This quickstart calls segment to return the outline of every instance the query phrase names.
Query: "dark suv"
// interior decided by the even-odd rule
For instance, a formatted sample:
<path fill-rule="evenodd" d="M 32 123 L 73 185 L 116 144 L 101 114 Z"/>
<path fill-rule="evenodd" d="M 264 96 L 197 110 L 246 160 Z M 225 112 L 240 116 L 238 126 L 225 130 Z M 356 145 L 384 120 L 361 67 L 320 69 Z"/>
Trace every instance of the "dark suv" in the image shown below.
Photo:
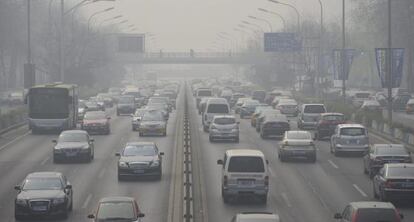
<path fill-rule="evenodd" d="M 15 190 L 19 192 L 15 200 L 15 219 L 20 220 L 33 217 L 34 216 L 59 216 L 66 218 L 69 211 L 72 211 L 73 199 L 73 193 L 71 185 L 64 175 L 58 172 L 36 172 L 28 175 L 23 181 L 21 185 L 15 186 Z"/>

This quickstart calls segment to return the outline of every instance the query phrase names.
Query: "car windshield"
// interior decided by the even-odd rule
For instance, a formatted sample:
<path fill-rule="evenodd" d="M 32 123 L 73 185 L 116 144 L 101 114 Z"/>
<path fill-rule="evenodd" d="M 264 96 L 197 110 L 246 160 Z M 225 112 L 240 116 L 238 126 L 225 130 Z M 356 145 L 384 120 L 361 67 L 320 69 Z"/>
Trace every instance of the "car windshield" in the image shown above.
<path fill-rule="evenodd" d="M 86 112 L 84 119 L 85 120 L 99 120 L 104 119 L 106 118 L 106 114 L 102 112 Z"/>
<path fill-rule="evenodd" d="M 324 106 L 322 105 L 306 105 L 304 109 L 304 113 L 324 113 L 326 111 Z"/>
<path fill-rule="evenodd" d="M 106 202 L 100 204 L 98 209 L 97 218 L 99 220 L 113 220 L 132 219 L 136 219 L 136 217 L 134 209 L 134 205 L 130 202 Z"/>
<path fill-rule="evenodd" d="M 234 118 L 228 118 L 225 117 L 221 118 L 215 118 L 214 121 L 215 124 L 223 125 L 234 124 L 236 123 L 236 119 Z"/>
<path fill-rule="evenodd" d="M 306 132 L 287 132 L 287 139 L 296 140 L 310 140 L 311 138 L 311 137 L 310 133 Z"/>
<path fill-rule="evenodd" d="M 61 142 L 86 142 L 87 140 L 87 135 L 84 133 L 62 133 L 59 137 L 58 141 Z"/>
<path fill-rule="evenodd" d="M 229 113 L 228 105 L 226 104 L 209 104 L 207 111 L 207 113 Z"/>
<path fill-rule="evenodd" d="M 394 209 L 374 208 L 364 208 L 362 209 L 358 209 L 357 214 L 356 221 L 354 222 L 397 222 L 401 221 L 397 218 L 397 214 Z"/>
<path fill-rule="evenodd" d="M 241 156 L 240 157 L 236 156 L 235 157 L 231 157 L 230 160 L 228 168 L 228 172 L 248 172 L 246 173 L 252 172 L 250 173 L 257 172 L 264 172 L 264 165 L 263 160 L 261 157 L 257 157 Z"/>
<path fill-rule="evenodd" d="M 147 110 L 143 109 L 138 109 L 140 110 L 135 110 L 137 111 L 133 114 L 136 116 L 141 116 L 147 112 Z"/>
<path fill-rule="evenodd" d="M 156 153 L 154 145 L 130 145 L 130 144 L 125 147 L 123 152 L 123 156 L 152 156 L 156 155 Z"/>
<path fill-rule="evenodd" d="M 62 181 L 61 182 L 60 178 L 48 177 L 44 177 L 46 178 L 29 178 L 24 181 L 23 190 L 59 190 L 63 188 Z"/>
<path fill-rule="evenodd" d="M 413 178 L 414 176 L 414 169 L 411 167 L 405 167 L 401 166 L 403 167 L 388 167 L 387 177 L 402 177 Z"/>
<path fill-rule="evenodd" d="M 367 131 L 363 128 L 357 127 L 349 127 L 345 128 L 341 128 L 340 131 L 340 135 L 349 136 L 364 136 L 366 132 Z"/>
<path fill-rule="evenodd" d="M 376 154 L 381 155 L 406 155 L 408 154 L 407 150 L 403 147 L 377 147 L 376 150 Z"/>
<path fill-rule="evenodd" d="M 344 121 L 344 116 L 342 115 L 326 115 L 322 117 L 323 120 L 328 121 Z"/>
<path fill-rule="evenodd" d="M 143 115 L 142 120 L 145 121 L 161 121 L 163 120 L 163 116 L 161 112 L 156 112 L 152 111 L 154 112 L 148 112 Z"/>

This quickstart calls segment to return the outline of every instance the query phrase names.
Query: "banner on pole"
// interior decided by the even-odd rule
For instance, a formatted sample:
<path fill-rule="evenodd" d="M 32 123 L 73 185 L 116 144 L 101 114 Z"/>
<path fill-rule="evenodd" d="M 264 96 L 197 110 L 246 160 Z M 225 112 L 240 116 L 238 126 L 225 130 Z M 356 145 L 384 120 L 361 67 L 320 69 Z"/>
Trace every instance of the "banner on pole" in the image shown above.
<path fill-rule="evenodd" d="M 343 49 L 345 50 L 339 49 L 334 49 L 333 52 L 333 60 L 334 76 L 334 80 L 348 80 L 350 70 L 356 50 L 354 49 Z M 344 55 L 344 59 L 342 59 L 343 57 Z"/>
<path fill-rule="evenodd" d="M 391 51 L 392 58 L 391 56 L 391 88 L 399 88 L 401 84 L 403 71 L 404 53 L 405 52 L 404 48 L 392 48 Z M 383 88 L 389 88 L 389 82 L 387 65 L 389 60 L 389 50 L 386 48 L 376 48 L 375 51 L 377 67 L 379 76 L 381 80 L 381 84 Z"/>

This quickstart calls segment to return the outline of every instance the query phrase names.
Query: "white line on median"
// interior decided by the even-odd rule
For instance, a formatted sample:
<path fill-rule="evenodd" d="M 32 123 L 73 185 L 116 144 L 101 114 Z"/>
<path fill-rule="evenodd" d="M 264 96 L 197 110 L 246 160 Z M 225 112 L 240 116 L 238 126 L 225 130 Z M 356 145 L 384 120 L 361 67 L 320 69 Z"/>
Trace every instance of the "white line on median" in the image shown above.
<path fill-rule="evenodd" d="M 364 197 L 368 197 L 368 195 L 360 188 L 355 184 L 353 184 L 353 187 Z"/>
<path fill-rule="evenodd" d="M 47 164 L 46 163 L 50 158 L 50 156 L 48 156 L 41 162 L 41 165 Z"/>
<path fill-rule="evenodd" d="M 92 197 L 92 194 L 89 194 L 86 199 L 83 205 L 82 204 L 82 209 L 85 209 L 88 205 Z"/>
<path fill-rule="evenodd" d="M 290 202 L 286 193 L 281 193 L 282 198 L 283 198 L 286 203 L 286 204 L 288 207 L 292 207 L 291 203 Z"/>
<path fill-rule="evenodd" d="M 0 147 L 0 150 L 2 150 L 12 144 L 24 137 L 30 134 L 30 132 L 28 132 L 22 135 L 17 137 L 8 143 Z"/>
<path fill-rule="evenodd" d="M 328 164 L 329 162 L 334 168 L 338 169 L 339 168 L 332 160 L 328 160 Z"/>

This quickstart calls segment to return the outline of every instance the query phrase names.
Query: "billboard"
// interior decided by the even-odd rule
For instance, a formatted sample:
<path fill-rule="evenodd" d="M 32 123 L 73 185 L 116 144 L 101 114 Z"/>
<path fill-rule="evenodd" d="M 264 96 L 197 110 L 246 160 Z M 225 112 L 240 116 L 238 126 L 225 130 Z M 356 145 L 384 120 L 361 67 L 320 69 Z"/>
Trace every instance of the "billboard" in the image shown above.
<path fill-rule="evenodd" d="M 404 52 L 404 48 L 394 48 L 390 50 L 392 55 L 391 62 L 392 60 L 391 70 L 392 68 L 391 75 L 391 83 L 392 81 L 391 87 L 396 88 L 400 87 L 402 79 L 403 70 Z M 387 67 L 389 56 L 389 50 L 386 48 L 376 48 L 375 52 L 378 71 L 379 76 L 381 80 L 381 84 L 383 88 L 388 88 L 389 84 L 388 74 L 387 76 L 388 71 Z"/>
<path fill-rule="evenodd" d="M 267 52 L 294 52 L 301 51 L 302 49 L 302 42 L 300 38 L 294 33 L 280 32 L 282 33 L 264 33 L 264 51 Z"/>
<path fill-rule="evenodd" d="M 118 34 L 118 49 L 117 51 L 121 53 L 144 53 L 145 51 L 145 35 L 143 34 Z"/>
<path fill-rule="evenodd" d="M 343 53 L 345 57 L 344 61 L 342 58 L 342 49 L 334 49 L 333 52 L 333 60 L 334 76 L 334 80 L 348 80 L 350 70 L 356 51 L 355 49 L 344 49 Z M 342 65 L 344 62 L 344 68 Z"/>

